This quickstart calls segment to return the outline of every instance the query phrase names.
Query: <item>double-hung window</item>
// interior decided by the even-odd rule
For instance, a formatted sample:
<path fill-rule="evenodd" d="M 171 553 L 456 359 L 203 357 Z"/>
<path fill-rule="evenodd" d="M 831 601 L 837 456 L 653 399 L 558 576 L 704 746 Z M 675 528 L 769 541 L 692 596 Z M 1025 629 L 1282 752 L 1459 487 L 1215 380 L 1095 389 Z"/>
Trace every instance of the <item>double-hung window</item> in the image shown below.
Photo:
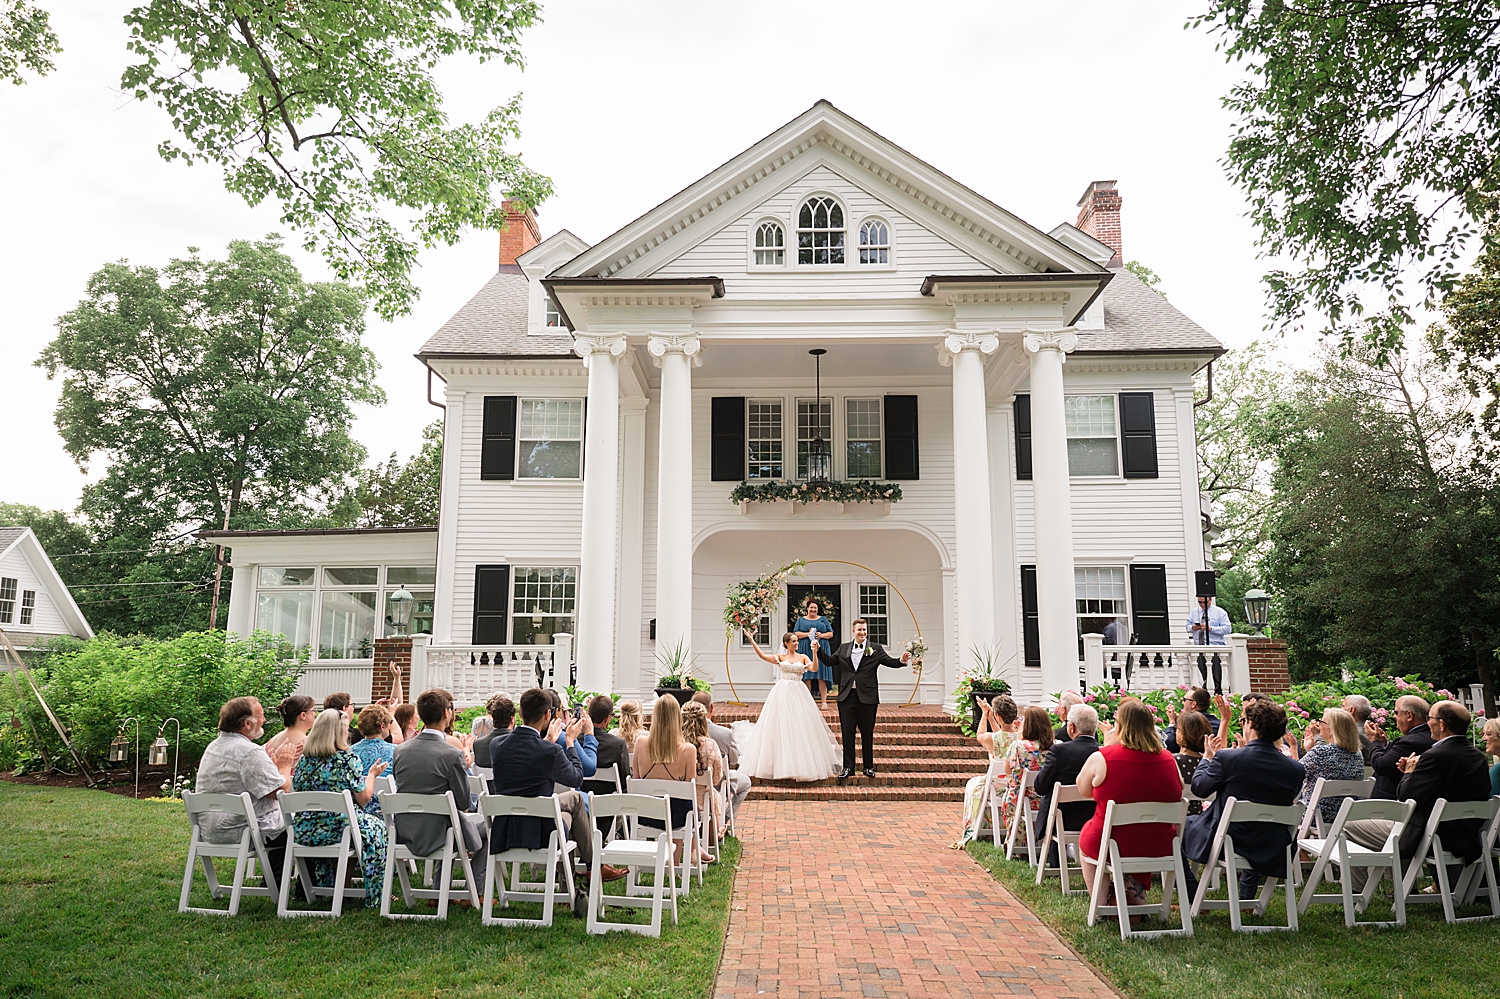
<path fill-rule="evenodd" d="M 14 619 L 16 598 L 18 587 L 18 579 L 9 577 L 0 577 L 0 624 L 11 624 Z"/>
<path fill-rule="evenodd" d="M 1115 397 L 1111 395 L 1078 395 L 1065 397 L 1065 422 L 1070 476 L 1116 477 L 1119 473 Z"/>
<path fill-rule="evenodd" d="M 825 398 L 819 401 L 808 399 L 797 399 L 797 479 L 807 478 L 807 459 L 810 443 L 817 437 L 828 443 L 831 453 L 832 427 L 832 399 Z"/>
<path fill-rule="evenodd" d="M 521 399 L 517 433 L 519 453 L 518 478 L 581 478 L 582 469 L 583 399 Z"/>
<path fill-rule="evenodd" d="M 1126 575 L 1124 567 L 1109 566 L 1105 567 L 1075 567 L 1075 605 L 1080 659 L 1082 655 L 1082 634 L 1103 634 L 1107 625 L 1114 621 L 1128 621 Z"/>
<path fill-rule="evenodd" d="M 868 637 L 872 643 L 887 645 L 889 641 L 888 593 L 885 584 L 858 584 L 859 616 L 866 620 Z"/>
<path fill-rule="evenodd" d="M 748 453 L 747 478 L 753 480 L 779 479 L 783 477 L 783 447 L 782 404 L 781 400 L 759 400 L 751 399 L 748 403 L 746 440 Z"/>
<path fill-rule="evenodd" d="M 21 626 L 30 626 L 33 622 L 36 603 L 36 590 L 23 590 L 22 595 L 19 622 Z"/>
<path fill-rule="evenodd" d="M 846 473 L 848 478 L 879 478 L 881 474 L 882 428 L 881 398 L 848 398 L 846 402 L 845 434 L 846 440 Z"/>
<path fill-rule="evenodd" d="M 514 644 L 551 644 L 553 635 L 560 633 L 573 633 L 576 595 L 576 569 L 572 567 L 536 567 L 516 566 L 513 575 L 512 624 Z"/>

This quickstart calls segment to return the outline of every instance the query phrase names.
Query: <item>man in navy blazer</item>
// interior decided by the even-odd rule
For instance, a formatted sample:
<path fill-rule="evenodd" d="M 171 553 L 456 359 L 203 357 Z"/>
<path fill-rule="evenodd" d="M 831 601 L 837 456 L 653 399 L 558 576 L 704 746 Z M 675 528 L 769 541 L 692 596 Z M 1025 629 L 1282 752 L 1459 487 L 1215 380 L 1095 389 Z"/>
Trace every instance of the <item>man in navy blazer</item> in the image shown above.
<path fill-rule="evenodd" d="M 1067 710 L 1066 730 L 1069 737 L 1066 741 L 1054 742 L 1034 782 L 1035 791 L 1041 798 L 1035 829 L 1038 842 L 1044 837 L 1046 824 L 1051 805 L 1051 795 L 1057 786 L 1075 784 L 1083 766 L 1091 756 L 1100 751 L 1097 739 L 1098 715 L 1095 708 L 1076 701 Z M 1079 831 L 1095 813 L 1095 803 L 1091 801 L 1062 804 L 1059 809 L 1063 830 L 1057 830 L 1059 841 L 1061 831 Z M 1056 844 L 1049 852 L 1048 866 L 1056 866 Z"/>
<path fill-rule="evenodd" d="M 1376 782 L 1372 794 L 1374 798 L 1402 800 L 1397 793 L 1403 776 L 1398 762 L 1412 755 L 1421 756 L 1434 745 L 1434 738 L 1428 723 L 1430 707 L 1423 698 L 1413 695 L 1406 695 L 1397 699 L 1395 707 L 1395 723 L 1402 736 L 1388 744 L 1385 730 L 1371 721 L 1366 722 L 1366 733 L 1371 739 L 1370 765 L 1374 771 Z"/>
<path fill-rule="evenodd" d="M 1293 804 L 1305 781 L 1305 767 L 1281 753 L 1277 745 L 1286 732 L 1286 709 L 1268 700 L 1256 699 L 1244 704 L 1243 748 L 1224 749 L 1227 725 L 1206 745 L 1204 760 L 1197 766 L 1190 788 L 1198 797 L 1217 796 L 1200 815 L 1187 817 L 1182 842 L 1184 858 L 1206 864 L 1228 798 L 1282 807 Z M 1250 862 L 1251 870 L 1239 873 L 1239 898 L 1254 898 L 1263 876 L 1286 878 L 1285 848 L 1292 840 L 1293 830 L 1264 823 L 1232 823 L 1229 830 L 1238 854 Z M 1190 867 L 1185 872 L 1189 897 L 1196 896 L 1197 880 Z M 1220 717 L 1229 717 L 1229 706 L 1220 699 Z"/>

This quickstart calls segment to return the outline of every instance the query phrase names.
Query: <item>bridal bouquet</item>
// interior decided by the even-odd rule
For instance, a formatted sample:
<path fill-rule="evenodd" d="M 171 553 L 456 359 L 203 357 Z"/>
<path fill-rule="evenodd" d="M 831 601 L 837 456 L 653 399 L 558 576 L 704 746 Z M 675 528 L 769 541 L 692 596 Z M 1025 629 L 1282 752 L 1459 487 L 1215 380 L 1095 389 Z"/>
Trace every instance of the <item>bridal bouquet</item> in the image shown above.
<path fill-rule="evenodd" d="M 728 587 L 728 600 L 724 613 L 726 633 L 732 635 L 747 629 L 752 631 L 758 628 L 762 618 L 774 613 L 779 605 L 784 581 L 791 576 L 803 574 L 806 563 L 802 559 L 787 564 L 757 579 L 735 583 Z"/>
<path fill-rule="evenodd" d="M 919 634 L 905 643 L 905 651 L 910 654 L 912 663 L 920 667 L 927 648 L 926 644 Z"/>

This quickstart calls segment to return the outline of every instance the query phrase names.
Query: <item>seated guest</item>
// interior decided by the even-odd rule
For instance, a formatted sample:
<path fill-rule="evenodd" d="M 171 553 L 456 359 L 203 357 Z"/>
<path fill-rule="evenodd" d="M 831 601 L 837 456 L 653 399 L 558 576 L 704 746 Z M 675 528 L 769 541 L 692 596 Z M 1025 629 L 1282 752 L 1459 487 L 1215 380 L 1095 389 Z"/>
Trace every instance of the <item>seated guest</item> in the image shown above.
<path fill-rule="evenodd" d="M 597 763 L 596 778 L 584 779 L 582 791 L 600 794 L 616 792 L 615 780 L 609 776 L 609 770 L 613 768 L 621 789 L 627 789 L 630 770 L 630 758 L 629 747 L 618 733 L 608 731 L 607 726 L 614 712 L 613 699 L 608 695 L 600 694 L 591 699 L 587 706 L 587 712 L 596 734 L 597 745 L 596 756 Z"/>
<path fill-rule="evenodd" d="M 388 770 L 393 763 L 395 746 L 387 740 L 393 723 L 392 715 L 384 705 L 372 704 L 361 710 L 358 716 L 358 729 L 362 738 L 350 747 L 350 751 L 358 758 L 363 773 L 368 773 L 377 761 L 383 764 L 383 770 Z M 362 807 L 364 811 L 373 816 L 381 816 L 378 795 L 372 795 Z"/>
<path fill-rule="evenodd" d="M 196 776 L 195 791 L 230 794 L 249 793 L 258 827 L 276 878 L 280 878 L 286 849 L 286 833 L 284 819 L 276 795 L 278 791 L 291 790 L 290 778 L 280 772 L 263 747 L 256 742 L 264 733 L 265 713 L 259 701 L 251 697 L 236 697 L 225 703 L 220 711 L 218 735 L 205 749 Z M 208 811 L 200 816 L 202 831 L 210 843 L 233 844 L 239 842 L 245 823 L 242 818 Z"/>
<path fill-rule="evenodd" d="M 265 743 L 265 751 L 285 778 L 289 778 L 295 763 L 302 753 L 305 740 L 319 712 L 314 699 L 303 695 L 293 695 L 284 699 L 278 706 L 277 710 L 284 728 Z"/>
<path fill-rule="evenodd" d="M 292 773 L 292 791 L 350 791 L 354 802 L 361 810 L 354 815 L 359 827 L 366 907 L 376 909 L 380 906 L 387 850 L 386 828 L 381 820 L 362 809 L 374 798 L 374 779 L 387 768 L 384 760 L 377 760 L 365 774 L 361 760 L 349 749 L 347 717 L 336 707 L 321 712 L 307 738 L 303 752 Z M 341 812 L 298 812 L 291 817 L 295 842 L 303 846 L 325 846 L 339 843 L 348 821 Z M 333 887 L 338 862 L 331 858 L 311 858 L 314 883 L 321 887 Z"/>
<path fill-rule="evenodd" d="M 1376 781 L 1373 798 L 1398 799 L 1397 789 L 1402 777 L 1398 762 L 1410 755 L 1422 755 L 1435 743 L 1428 723 L 1429 705 L 1425 700 L 1414 695 L 1405 695 L 1397 699 L 1395 707 L 1395 724 L 1401 735 L 1393 742 L 1388 742 L 1385 730 L 1371 721 L 1366 723 L 1366 731 L 1372 741 L 1370 762 Z"/>
<path fill-rule="evenodd" d="M 393 710 L 394 725 L 393 730 L 393 743 L 400 744 L 413 737 L 418 730 L 417 711 L 415 703 L 403 703 L 396 706 Z M 395 738 L 395 733 L 400 733 L 400 738 Z"/>
<path fill-rule="evenodd" d="M 1166 751 L 1156 731 L 1154 712 L 1139 700 L 1129 699 L 1118 705 L 1115 728 L 1108 733 L 1100 750 L 1087 758 L 1076 780 L 1080 793 L 1093 798 L 1095 811 L 1080 833 L 1081 864 L 1086 885 L 1092 890 L 1099 858 L 1108 846 L 1101 842 L 1106 813 L 1110 800 L 1122 803 L 1153 802 L 1175 803 L 1181 800 L 1183 784 L 1175 758 Z M 1171 853 L 1175 827 L 1171 822 L 1123 826 L 1111 835 L 1122 857 L 1159 857 Z M 1150 888 L 1151 874 L 1126 876 L 1127 905 L 1145 904 L 1145 891 Z"/>
<path fill-rule="evenodd" d="M 1310 723 L 1304 735 L 1304 755 L 1300 758 L 1306 772 L 1303 788 L 1297 799 L 1301 804 L 1308 805 L 1319 777 L 1329 780 L 1363 780 L 1365 766 L 1358 738 L 1358 732 L 1353 715 L 1342 708 L 1327 708 L 1321 720 Z M 1319 800 L 1319 810 L 1323 823 L 1333 823 L 1346 796 L 1325 796 Z"/>
<path fill-rule="evenodd" d="M 1165 708 L 1169 724 L 1165 732 L 1164 744 L 1167 751 L 1175 754 L 1180 752 L 1181 748 L 1177 734 L 1180 713 L 1194 712 L 1201 714 L 1210 725 L 1210 735 L 1217 734 L 1218 728 L 1218 717 L 1210 711 L 1210 696 L 1208 691 L 1201 687 L 1195 687 L 1187 692 L 1181 712 L 1170 704 Z"/>
<path fill-rule="evenodd" d="M 641 703 L 637 700 L 628 699 L 621 702 L 618 707 L 619 719 L 619 735 L 628 747 L 634 748 L 637 738 L 644 729 L 643 710 Z"/>
<path fill-rule="evenodd" d="M 1353 717 L 1358 733 L 1364 765 L 1370 765 L 1372 742 L 1365 728 L 1372 715 L 1372 705 L 1368 698 L 1362 695 L 1352 694 L 1345 696 L 1340 706 Z"/>
<path fill-rule="evenodd" d="M 494 774 L 492 785 L 496 794 L 523 797 L 556 797 L 564 815 L 569 839 L 577 845 L 577 859 L 587 872 L 593 861 L 592 827 L 587 814 L 584 795 L 577 789 L 583 779 L 577 744 L 586 722 L 581 718 L 567 724 L 558 716 L 546 691 L 534 687 L 522 693 L 520 700 L 521 723 L 502 741 L 489 747 Z M 542 819 L 528 816 L 512 817 L 502 815 L 494 818 L 489 837 L 495 851 L 544 848 L 551 831 Z M 616 880 L 627 873 L 624 869 L 601 865 L 601 876 L 606 880 Z M 571 789 L 554 793 L 556 785 Z"/>
<path fill-rule="evenodd" d="M 997 758 L 1003 761 L 1005 754 L 1016 740 L 1015 723 L 1017 719 L 1017 708 L 1013 699 L 1006 695 L 1000 695 L 992 700 L 981 699 L 977 700 L 981 715 L 975 741 L 986 750 L 988 761 L 992 764 Z M 977 837 L 983 818 L 983 806 L 989 774 L 988 770 L 969 779 L 965 789 L 963 817 L 963 832 L 959 841 L 954 846 L 960 848 Z M 1001 781 L 997 776 L 994 793 L 998 796 L 1001 790 Z M 1004 834 L 996 833 L 995 839 L 998 843 Z M 1008 716 L 1008 721 L 1001 720 L 1001 714 Z"/>
<path fill-rule="evenodd" d="M 593 778 L 597 772 L 597 753 L 598 741 L 593 728 L 592 720 L 581 709 L 577 716 L 583 719 L 583 726 L 576 744 L 577 754 L 583 767 L 583 777 Z M 565 726 L 569 725 L 568 710 L 564 705 L 561 696 L 555 688 L 546 688 L 544 692 L 548 695 L 552 705 L 553 718 L 562 720 Z M 557 741 L 559 745 L 563 745 L 563 736 L 558 736 Z"/>
<path fill-rule="evenodd" d="M 1485 751 L 1490 757 L 1500 758 L 1500 718 L 1492 718 L 1485 722 L 1482 731 L 1482 736 L 1484 741 Z M 1500 759 L 1490 770 L 1491 790 L 1492 796 L 1500 796 Z"/>
<path fill-rule="evenodd" d="M 471 721 L 471 728 L 470 735 L 472 740 L 477 740 L 491 734 L 494 730 L 493 720 L 485 713 L 474 717 Z"/>
<path fill-rule="evenodd" d="M 1095 737 L 1098 726 L 1098 712 L 1088 704 L 1076 703 L 1067 709 L 1067 741 L 1055 742 L 1050 749 L 1036 778 L 1034 786 L 1040 798 L 1040 807 L 1036 819 L 1035 830 L 1038 843 L 1043 838 L 1054 787 L 1075 784 L 1083 765 L 1099 748 Z M 1086 801 L 1062 805 L 1060 810 L 1063 830 L 1079 831 L 1093 814 L 1095 805 Z M 1055 866 L 1055 856 L 1049 856 L 1048 866 Z"/>
<path fill-rule="evenodd" d="M 394 750 L 393 779 L 402 793 L 436 795 L 451 791 L 459 812 L 461 848 L 472 854 L 472 864 L 477 878 L 487 859 L 487 834 L 481 819 L 472 806 L 464 751 L 450 744 L 444 733 L 450 727 L 455 713 L 451 694 L 440 687 L 423 692 L 416 700 L 416 710 L 424 728 Z M 441 851 L 451 822 L 442 815 L 413 815 L 396 816 L 397 839 L 417 856 L 426 856 Z"/>
<path fill-rule="evenodd" d="M 1203 757 L 1207 741 L 1214 732 L 1208 716 L 1196 710 L 1183 712 L 1176 717 L 1175 732 L 1179 747 L 1175 757 L 1182 783 L 1186 786 L 1190 786 L 1192 778 Z M 1203 805 L 1201 801 L 1193 800 L 1188 803 L 1188 814 L 1196 815 L 1201 813 Z"/>
<path fill-rule="evenodd" d="M 736 739 L 732 730 L 714 723 L 714 703 L 710 691 L 697 691 L 691 699 L 705 706 L 709 719 L 709 735 L 717 744 L 726 764 L 731 793 L 730 812 L 735 813 L 748 795 L 751 788 L 751 778 L 739 770 L 739 752 Z"/>
<path fill-rule="evenodd" d="M 515 707 L 511 698 L 503 693 L 497 693 L 486 702 L 486 711 L 493 727 L 489 734 L 477 737 L 472 744 L 474 766 L 490 768 L 493 749 L 500 744 L 513 732 L 515 725 Z"/>
<path fill-rule="evenodd" d="M 1243 748 L 1226 749 L 1227 732 L 1223 729 L 1207 743 L 1203 762 L 1198 765 L 1191 782 L 1192 793 L 1200 797 L 1217 796 L 1201 814 L 1187 819 L 1182 844 L 1184 859 L 1206 864 L 1228 798 L 1276 806 L 1292 805 L 1306 777 L 1303 765 L 1282 754 L 1276 746 L 1287 730 L 1285 708 L 1267 699 L 1252 698 L 1245 704 L 1242 730 Z M 1246 899 L 1256 895 L 1263 875 L 1286 878 L 1285 847 L 1292 841 L 1293 830 L 1262 823 L 1235 823 L 1230 827 L 1237 853 L 1248 861 L 1251 869 L 1239 872 L 1239 898 Z M 1198 881 L 1190 867 L 1186 872 L 1188 896 L 1196 895 Z"/>
<path fill-rule="evenodd" d="M 1027 771 L 1038 772 L 1054 743 L 1054 734 L 1046 709 L 1031 704 L 1022 714 L 1019 735 L 1008 747 L 1002 760 L 1000 774 L 1000 827 L 997 836 L 1006 836 L 1017 809 L 1023 807 L 1029 810 L 1024 821 L 1032 821 L 1032 813 L 1040 807 L 1040 796 L 1034 788 L 1027 789 L 1024 802 L 1020 799 L 1023 774 Z M 966 827 L 964 841 L 974 838 Z"/>
<path fill-rule="evenodd" d="M 1425 726 L 1435 741 L 1423 752 L 1410 754 L 1397 763 L 1402 774 L 1395 796 L 1396 800 L 1415 800 L 1415 808 L 1403 829 L 1398 848 L 1404 865 L 1425 860 L 1416 854 L 1437 799 L 1452 801 L 1485 801 L 1490 797 L 1491 785 L 1484 754 L 1467 742 L 1472 715 L 1461 703 L 1445 699 L 1430 707 Z M 1462 858 L 1464 864 L 1471 863 L 1482 854 L 1481 822 L 1478 818 L 1441 822 L 1436 829 L 1445 850 Z M 1382 848 L 1393 824 L 1389 821 L 1371 819 L 1348 823 L 1345 828 L 1351 840 L 1372 849 Z M 1449 869 L 1450 879 L 1458 877 L 1459 869 Z"/>
<path fill-rule="evenodd" d="M 722 840 L 726 828 L 717 790 L 724 782 L 727 770 L 718 746 L 708 735 L 708 713 L 701 703 L 691 700 L 683 707 L 682 729 L 683 739 L 694 746 L 697 754 L 697 775 L 700 780 L 707 773 L 711 786 L 698 788 L 698 806 L 701 811 L 708 810 L 715 840 Z"/>
<path fill-rule="evenodd" d="M 633 778 L 687 782 L 693 782 L 697 773 L 697 749 L 683 738 L 681 721 L 682 709 L 674 696 L 664 695 L 655 701 L 649 731 L 638 735 L 631 754 Z M 689 801 L 673 798 L 670 803 L 672 829 L 684 827 L 692 806 Z M 654 828 L 663 828 L 659 820 L 640 818 L 638 823 Z M 681 863 L 682 840 L 675 840 L 675 859 Z M 702 859 L 712 859 L 705 852 Z"/>
<path fill-rule="evenodd" d="M 1057 717 L 1061 723 L 1054 731 L 1054 744 L 1067 742 L 1071 739 L 1067 725 L 1070 708 L 1074 705 L 1083 704 L 1083 697 L 1075 691 L 1070 689 L 1062 692 L 1059 696 L 1055 709 Z"/>

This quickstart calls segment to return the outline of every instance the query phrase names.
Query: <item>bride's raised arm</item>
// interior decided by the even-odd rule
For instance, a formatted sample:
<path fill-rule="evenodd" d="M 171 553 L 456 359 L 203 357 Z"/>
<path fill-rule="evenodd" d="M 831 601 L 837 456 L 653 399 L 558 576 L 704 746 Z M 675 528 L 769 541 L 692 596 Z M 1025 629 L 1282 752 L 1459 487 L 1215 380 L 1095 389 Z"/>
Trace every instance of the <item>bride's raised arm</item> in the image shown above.
<path fill-rule="evenodd" d="M 757 656 L 766 662 L 774 665 L 778 665 L 778 660 L 762 651 L 756 641 L 753 632 L 749 629 L 744 629 L 744 632 Z"/>

